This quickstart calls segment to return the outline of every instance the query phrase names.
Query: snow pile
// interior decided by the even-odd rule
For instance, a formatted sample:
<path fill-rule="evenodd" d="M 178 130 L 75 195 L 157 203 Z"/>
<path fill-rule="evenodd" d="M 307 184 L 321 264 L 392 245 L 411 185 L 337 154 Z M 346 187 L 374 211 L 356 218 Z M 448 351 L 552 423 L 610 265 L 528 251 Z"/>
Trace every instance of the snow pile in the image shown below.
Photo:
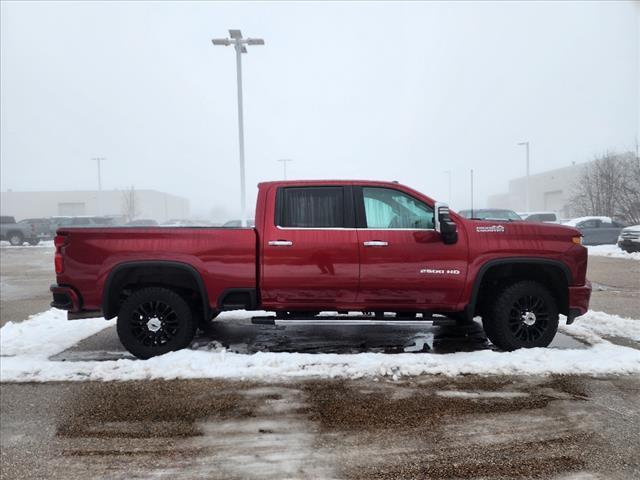
<path fill-rule="evenodd" d="M 189 349 L 171 353 L 145 361 L 126 359 L 103 361 L 49 361 L 48 357 L 113 324 L 100 319 L 67 321 L 62 311 L 50 310 L 19 324 L 9 323 L 0 330 L 2 359 L 0 363 L 0 381 L 7 382 L 99 380 L 104 381 L 124 380 L 213 378 L 257 380 L 278 380 L 296 378 L 354 378 L 387 376 L 394 377 L 433 374 L 452 376 L 464 374 L 497 375 L 533 375 L 566 374 L 589 375 L 640 374 L 640 350 L 612 344 L 599 335 L 621 336 L 638 341 L 639 333 L 636 320 L 625 319 L 599 312 L 591 312 L 577 321 L 575 326 L 563 327 L 566 332 L 576 331 L 579 337 L 587 339 L 591 345 L 583 349 L 566 349 L 542 348 L 504 352 L 487 350 L 446 354 L 414 353 L 389 354 L 379 353 L 339 354 L 321 354 L 266 352 L 251 354 L 233 353 L 221 348 L 197 350 Z"/>
<path fill-rule="evenodd" d="M 24 322 L 9 322 L 0 329 L 0 353 L 3 357 L 20 356 L 41 357 L 45 359 L 74 345 L 83 339 L 93 335 L 106 328 L 115 324 L 115 320 L 106 322 L 103 318 L 89 319 L 78 321 L 68 321 L 66 311 L 51 308 L 49 311 L 34 315 Z"/>
<path fill-rule="evenodd" d="M 616 337 L 628 339 L 636 342 L 640 342 L 640 320 L 625 318 L 619 316 L 596 311 L 588 311 L 585 315 L 576 319 L 574 324 L 567 326 L 561 321 L 560 331 L 567 334 L 572 335 L 585 340 L 590 343 L 598 343 L 602 341 L 602 337 Z"/>
<path fill-rule="evenodd" d="M 611 244 L 607 245 L 587 246 L 588 250 L 588 254 L 591 256 L 601 256 L 613 258 L 632 259 L 636 260 L 640 260 L 640 252 L 635 252 L 629 253 L 623 250 L 616 245 Z"/>

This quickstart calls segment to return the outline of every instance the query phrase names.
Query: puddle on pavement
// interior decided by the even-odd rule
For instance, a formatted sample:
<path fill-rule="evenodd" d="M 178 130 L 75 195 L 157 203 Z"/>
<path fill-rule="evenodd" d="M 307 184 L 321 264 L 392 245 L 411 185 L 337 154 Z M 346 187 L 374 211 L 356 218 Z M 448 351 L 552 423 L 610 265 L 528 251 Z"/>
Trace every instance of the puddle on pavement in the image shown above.
<path fill-rule="evenodd" d="M 198 335 L 190 347 L 194 349 L 210 350 L 223 347 L 232 352 L 247 354 L 266 352 L 329 353 L 347 354 L 368 352 L 383 353 L 426 353 L 441 354 L 492 349 L 479 322 L 461 324 L 445 319 L 418 325 L 297 325 L 290 323 L 285 326 L 277 325 L 254 325 L 248 320 L 227 320 L 216 323 L 211 336 Z M 50 358 L 59 361 L 82 361 L 97 360 L 102 361 L 133 357 L 120 346 L 113 327 L 84 340 L 75 346 Z M 558 333 L 550 347 L 561 349 L 583 349 L 589 346 L 566 334 Z"/>

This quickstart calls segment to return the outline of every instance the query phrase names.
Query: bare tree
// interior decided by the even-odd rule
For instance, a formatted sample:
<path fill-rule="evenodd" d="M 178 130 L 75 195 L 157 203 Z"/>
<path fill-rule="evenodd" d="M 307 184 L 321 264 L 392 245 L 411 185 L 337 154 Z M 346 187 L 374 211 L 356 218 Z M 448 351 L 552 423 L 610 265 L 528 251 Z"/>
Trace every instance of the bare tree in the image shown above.
<path fill-rule="evenodd" d="M 622 160 L 624 166 L 625 178 L 620 194 L 619 215 L 623 219 L 630 224 L 640 224 L 640 158 L 637 154 L 627 153 Z"/>
<path fill-rule="evenodd" d="M 134 186 L 131 186 L 131 188 L 123 192 L 122 207 L 122 213 L 124 214 L 128 221 L 132 221 L 139 215 L 139 211 L 136 191 Z"/>
<path fill-rule="evenodd" d="M 574 185 L 570 201 L 575 214 L 580 215 L 590 215 L 616 217 L 631 223 L 637 223 L 640 219 L 640 164 L 638 158 L 632 153 L 617 154 L 609 152 L 583 167 L 583 171 Z"/>

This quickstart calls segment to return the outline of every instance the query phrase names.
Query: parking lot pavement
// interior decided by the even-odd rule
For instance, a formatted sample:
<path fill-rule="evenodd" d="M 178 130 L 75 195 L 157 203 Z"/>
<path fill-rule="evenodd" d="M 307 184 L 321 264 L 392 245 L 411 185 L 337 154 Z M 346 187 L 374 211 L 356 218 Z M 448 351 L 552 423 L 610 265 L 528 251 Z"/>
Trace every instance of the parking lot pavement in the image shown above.
<path fill-rule="evenodd" d="M 0 442 L 2 478 L 83 478 L 496 478 L 632 478 L 640 476 L 640 376 L 598 378 L 569 376 L 467 376 L 452 377 L 422 376 L 405 379 L 315 380 L 265 383 L 207 380 L 3 384 L 0 390 Z M 446 322 L 426 327 L 309 327 L 254 325 L 245 320 L 218 324 L 215 338 L 235 352 L 250 353 L 261 351 L 318 353 L 399 352 L 412 347 L 435 354 L 489 348 L 478 324 L 461 327 Z M 0 306 L 2 321 L 18 321 L 48 308 L 51 248 L 2 248 L 2 297 Z M 589 276 L 596 284 L 592 308 L 638 319 L 638 261 L 590 257 Z M 60 362 L 127 358 L 111 327 L 55 356 Z M 555 347 L 577 349 L 582 345 L 570 337 L 560 334 Z M 199 337 L 203 346 L 210 339 Z"/>
<path fill-rule="evenodd" d="M 56 281 L 53 266 L 53 246 L 48 244 L 35 246 L 9 247 L 4 241 L 0 248 L 0 327 L 9 321 L 22 321 L 30 315 L 38 313 L 48 309 L 51 298 L 49 286 Z"/>
<path fill-rule="evenodd" d="M 587 277 L 593 282 L 593 290 L 590 305 L 591 309 L 614 314 L 630 318 L 640 318 L 640 261 L 623 259 L 589 256 Z"/>
<path fill-rule="evenodd" d="M 98 382 L 4 385 L 2 399 L 2 479 L 34 478 L 63 479 L 108 478 L 355 478 L 637 478 L 640 473 L 640 415 L 637 408 L 640 380 L 636 377 L 597 378 L 573 377 L 459 377 L 451 379 L 430 376 L 398 381 L 332 380 L 264 384 L 203 380 L 102 383 Z"/>

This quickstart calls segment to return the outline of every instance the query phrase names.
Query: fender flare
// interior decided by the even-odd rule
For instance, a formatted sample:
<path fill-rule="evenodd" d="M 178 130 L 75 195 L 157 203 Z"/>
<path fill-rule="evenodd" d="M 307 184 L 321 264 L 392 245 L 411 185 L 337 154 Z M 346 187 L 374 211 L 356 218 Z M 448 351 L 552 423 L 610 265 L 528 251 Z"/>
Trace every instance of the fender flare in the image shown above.
<path fill-rule="evenodd" d="M 525 264 L 529 263 L 555 267 L 560 269 L 564 275 L 568 285 L 572 285 L 572 275 L 568 266 L 559 260 L 548 259 L 536 257 L 506 257 L 504 258 L 493 259 L 482 264 L 477 273 L 474 282 L 470 300 L 466 309 L 468 318 L 472 319 L 474 313 L 481 284 L 484 276 L 490 268 L 501 265 L 516 264 Z"/>
<path fill-rule="evenodd" d="M 119 272 L 130 268 L 149 267 L 167 267 L 180 269 L 189 273 L 195 281 L 202 299 L 203 313 L 205 319 L 209 318 L 210 312 L 210 306 L 207 291 L 204 282 L 200 273 L 196 268 L 189 264 L 176 261 L 169 261 L 150 260 L 146 261 L 127 261 L 120 263 L 113 267 L 109 273 L 104 285 L 102 299 L 102 308 L 105 319 L 114 318 L 118 312 L 112 312 L 109 308 L 109 298 L 113 280 Z"/>

